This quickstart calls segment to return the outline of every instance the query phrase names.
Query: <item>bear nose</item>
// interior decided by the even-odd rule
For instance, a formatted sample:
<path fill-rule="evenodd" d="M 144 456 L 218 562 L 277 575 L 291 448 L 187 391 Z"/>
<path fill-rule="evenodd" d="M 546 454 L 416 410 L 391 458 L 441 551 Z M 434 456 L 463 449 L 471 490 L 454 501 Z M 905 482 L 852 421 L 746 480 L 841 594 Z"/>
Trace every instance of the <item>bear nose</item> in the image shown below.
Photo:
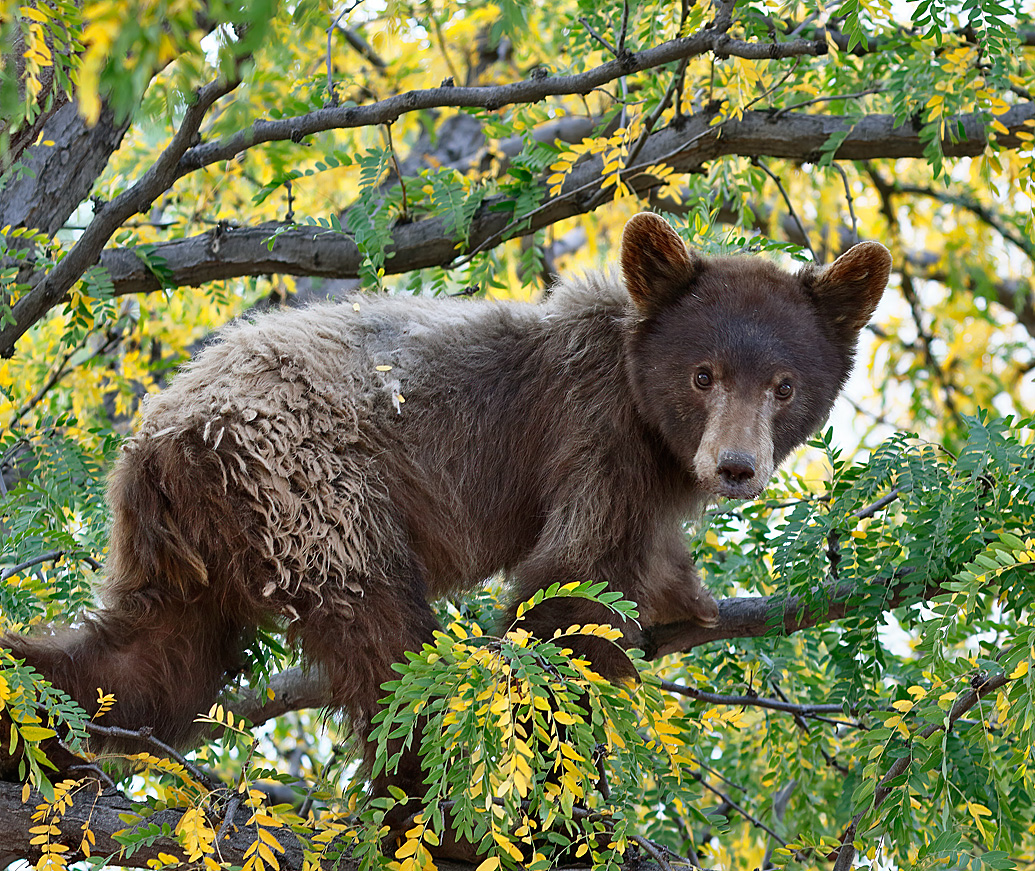
<path fill-rule="evenodd" d="M 720 455 L 717 468 L 717 472 L 724 482 L 731 484 L 740 484 L 752 478 L 756 473 L 754 456 L 743 452 L 725 451 Z"/>

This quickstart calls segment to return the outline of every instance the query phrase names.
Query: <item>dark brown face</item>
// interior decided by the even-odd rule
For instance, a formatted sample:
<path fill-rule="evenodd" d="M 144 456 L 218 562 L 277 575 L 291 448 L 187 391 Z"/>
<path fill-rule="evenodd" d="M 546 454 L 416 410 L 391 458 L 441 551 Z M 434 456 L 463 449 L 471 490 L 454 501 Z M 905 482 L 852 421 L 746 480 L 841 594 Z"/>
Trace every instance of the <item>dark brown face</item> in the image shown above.
<path fill-rule="evenodd" d="M 711 261 L 703 265 L 692 290 L 639 325 L 639 333 L 631 344 L 632 372 L 642 410 L 662 433 L 671 448 L 706 491 L 717 497 L 744 499 L 757 497 L 787 453 L 810 436 L 824 421 L 850 367 L 850 354 L 840 352 L 821 328 L 818 318 L 795 280 L 758 261 Z"/>
<path fill-rule="evenodd" d="M 687 248 L 669 225 L 658 216 L 644 212 L 630 220 L 623 235 L 621 260 L 626 286 L 639 316 L 630 328 L 627 360 L 630 378 L 642 414 L 706 491 L 720 498 L 754 498 L 762 491 L 778 464 L 822 425 L 851 368 L 857 337 L 881 298 L 890 272 L 891 258 L 884 246 L 871 242 L 858 244 L 825 269 L 807 268 L 794 276 L 759 258 L 704 258 Z"/>

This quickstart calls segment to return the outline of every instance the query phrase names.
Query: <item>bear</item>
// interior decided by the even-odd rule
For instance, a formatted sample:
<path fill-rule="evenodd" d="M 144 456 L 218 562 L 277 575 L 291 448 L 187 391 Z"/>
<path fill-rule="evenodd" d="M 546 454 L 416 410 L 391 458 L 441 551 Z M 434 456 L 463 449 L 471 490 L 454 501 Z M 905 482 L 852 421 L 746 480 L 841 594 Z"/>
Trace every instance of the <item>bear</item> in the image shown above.
<path fill-rule="evenodd" d="M 431 640 L 437 625 L 429 602 L 505 573 L 515 606 L 556 581 L 602 581 L 638 606 L 640 625 L 622 624 L 622 646 L 643 647 L 652 627 L 687 620 L 713 626 L 720 615 L 688 552 L 684 530 L 710 500 L 756 498 L 780 462 L 823 424 L 853 364 L 857 341 L 884 292 L 892 263 L 888 251 L 876 241 L 857 244 L 826 268 L 806 266 L 794 275 L 759 257 L 706 257 L 689 248 L 663 217 L 643 212 L 627 221 L 620 244 L 620 268 L 562 281 L 540 304 L 359 294 L 342 302 L 274 313 L 230 326 L 145 405 L 137 431 L 125 441 L 110 476 L 111 534 L 98 610 L 73 625 L 0 638 L 2 644 L 93 713 L 99 686 L 117 698 L 104 723 L 134 729 L 146 727 L 170 746 L 185 747 L 200 734 L 194 718 L 216 700 L 257 627 L 280 626 L 329 681 L 332 706 L 343 711 L 360 739 L 368 737 L 394 663 Z M 574 623 L 615 622 L 601 604 L 567 598 L 547 600 L 524 616 L 524 625 L 542 638 Z M 610 644 L 585 638 L 583 652 L 606 678 L 622 678 L 629 660 Z M 419 758 L 411 752 L 390 779 L 412 791 L 423 781 Z"/>

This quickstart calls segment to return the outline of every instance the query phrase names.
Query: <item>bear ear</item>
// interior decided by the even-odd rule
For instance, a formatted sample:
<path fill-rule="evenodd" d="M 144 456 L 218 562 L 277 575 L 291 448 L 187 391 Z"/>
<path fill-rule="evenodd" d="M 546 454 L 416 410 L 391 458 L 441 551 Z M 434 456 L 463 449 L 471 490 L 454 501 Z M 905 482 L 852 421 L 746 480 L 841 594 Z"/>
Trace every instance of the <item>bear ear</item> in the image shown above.
<path fill-rule="evenodd" d="M 869 241 L 855 245 L 825 269 L 803 275 L 809 293 L 814 303 L 825 318 L 845 339 L 854 340 L 856 334 L 868 323 L 884 292 L 890 273 L 892 261 L 889 251 L 880 243 Z"/>
<path fill-rule="evenodd" d="M 638 310 L 645 315 L 655 312 L 691 281 L 701 267 L 701 257 L 689 249 L 668 222 L 656 214 L 645 212 L 633 216 L 624 228 L 621 244 L 621 266 L 627 290 Z"/>

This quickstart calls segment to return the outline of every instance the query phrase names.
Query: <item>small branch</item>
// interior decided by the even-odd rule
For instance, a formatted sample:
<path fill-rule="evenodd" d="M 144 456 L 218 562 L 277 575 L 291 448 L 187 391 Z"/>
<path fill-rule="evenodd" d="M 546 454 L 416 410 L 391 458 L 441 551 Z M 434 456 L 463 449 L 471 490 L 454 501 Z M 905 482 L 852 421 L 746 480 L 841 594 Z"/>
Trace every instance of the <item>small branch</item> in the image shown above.
<path fill-rule="evenodd" d="M 956 386 L 941 365 L 933 351 L 934 337 L 926 328 L 923 321 L 922 307 L 907 263 L 903 262 L 899 267 L 902 292 L 909 306 L 912 318 L 915 325 L 925 361 L 932 375 L 941 387 L 945 407 L 952 417 L 957 427 L 962 427 L 962 418 L 955 402 L 955 395 Z M 881 208 L 890 229 L 897 234 L 899 226 L 892 199 L 894 192 L 893 185 L 884 180 L 872 166 L 867 166 L 867 171 L 881 200 Z"/>
<path fill-rule="evenodd" d="M 948 205 L 969 211 L 985 224 L 1022 251 L 1030 260 L 1035 261 L 1035 244 L 1012 228 L 1008 227 L 1005 220 L 988 207 L 968 197 L 915 185 L 894 184 L 894 192 L 917 195 L 931 198 Z"/>
<path fill-rule="evenodd" d="M 753 158 L 752 164 L 761 168 L 771 179 L 776 185 L 791 215 L 796 223 L 805 243 L 812 256 L 814 262 L 819 263 L 815 250 L 812 245 L 806 230 L 778 176 L 770 170 L 760 158 Z"/>
<path fill-rule="evenodd" d="M 827 751 L 821 744 L 817 744 L 817 748 L 822 755 L 827 765 L 838 771 L 843 775 L 848 776 L 849 769 L 837 762 L 836 758 Z M 823 717 L 816 717 L 815 720 L 838 726 L 847 726 L 867 730 L 866 726 L 861 723 L 852 723 L 834 720 Z M 806 736 L 811 736 L 811 731 L 803 716 L 794 713 L 793 718 L 796 725 Z M 777 682 L 774 678 L 771 682 L 773 688 L 782 701 L 789 702 L 789 700 Z"/>
<path fill-rule="evenodd" d="M 895 487 L 884 496 L 873 503 L 857 510 L 851 514 L 858 519 L 865 519 L 871 517 L 885 507 L 898 499 L 902 492 L 901 487 Z"/>
<path fill-rule="evenodd" d="M 81 343 L 61 356 L 60 360 L 52 369 L 44 383 L 35 394 L 13 413 L 8 424 L 8 429 L 14 429 L 24 416 L 36 406 L 46 395 L 53 388 L 76 367 L 69 368 L 68 364 L 75 355 L 85 348 L 91 334 L 87 334 Z M 106 353 L 122 338 L 119 334 L 111 333 L 104 342 L 85 359 L 78 366 L 84 366 Z"/>
<path fill-rule="evenodd" d="M 165 756 L 180 764 L 211 792 L 217 792 L 227 790 L 227 786 L 203 769 L 186 758 L 169 745 L 154 736 L 150 727 L 135 730 L 114 726 L 102 726 L 93 722 L 86 722 L 85 727 L 88 732 L 102 737 L 135 740 L 152 746 L 160 751 Z"/>
<path fill-rule="evenodd" d="M 896 778 L 905 773 L 912 761 L 911 752 L 895 760 L 876 786 L 872 806 L 856 814 L 841 837 L 841 845 L 829 858 L 834 859 L 833 871 L 849 871 L 853 866 L 856 853 L 854 845 L 854 839 L 860 822 L 869 810 L 877 810 L 893 791 L 889 784 Z M 947 726 L 941 723 L 932 724 L 919 733 L 920 740 L 924 740 L 939 732 L 952 729 L 957 720 L 986 696 L 1009 683 L 1011 679 L 1003 672 L 989 677 L 978 686 L 970 689 L 955 700 L 946 718 Z"/>
<path fill-rule="evenodd" d="M 52 550 L 39 555 L 0 572 L 0 582 L 3 582 L 27 569 L 40 565 L 46 562 L 59 560 L 66 553 L 62 550 Z"/>
<path fill-rule="evenodd" d="M 851 192 L 850 185 L 847 175 L 842 167 L 836 161 L 831 165 L 840 175 L 845 190 L 846 200 L 851 222 L 853 244 L 857 244 L 860 240 L 857 217 L 854 208 L 854 200 Z"/>
<path fill-rule="evenodd" d="M 710 784 L 699 772 L 689 772 L 690 776 L 699 782 L 705 788 L 718 797 L 731 808 L 735 810 L 749 822 L 756 827 L 764 831 L 779 842 L 781 846 L 786 846 L 787 842 L 774 831 L 750 813 L 728 795 Z"/>
<path fill-rule="evenodd" d="M 26 570 L 50 561 L 57 561 L 66 556 L 86 563 L 96 571 L 101 569 L 102 564 L 92 557 L 86 554 L 69 554 L 64 550 L 51 550 L 16 565 L 0 571 L 0 583 L 5 582 L 10 578 Z"/>
<path fill-rule="evenodd" d="M 401 195 L 401 211 L 400 220 L 409 221 L 409 216 L 405 181 L 401 172 L 400 167 L 392 137 L 391 128 L 391 122 L 384 126 L 388 146 L 394 170 L 399 182 Z"/>
<path fill-rule="evenodd" d="M 433 24 L 433 29 L 438 41 L 438 46 L 452 78 L 454 82 L 462 81 L 449 53 L 446 41 L 442 32 L 441 25 L 434 13 L 434 7 L 429 12 L 428 16 Z"/>
<path fill-rule="evenodd" d="M 803 717 L 813 717 L 819 714 L 844 712 L 843 706 L 834 704 L 801 705 L 775 699 L 751 695 L 724 695 L 701 690 L 663 679 L 659 685 L 667 691 L 679 694 L 701 702 L 718 705 L 759 707 L 783 712 Z M 844 725 L 856 725 L 848 722 Z"/>
<path fill-rule="evenodd" d="M 342 18 L 357 8 L 363 0 L 355 0 L 355 2 L 343 9 L 327 29 L 326 67 L 327 73 L 327 90 L 329 105 L 334 106 L 338 105 L 338 100 L 334 85 L 332 55 L 332 40 L 334 32 L 337 29 Z"/>
<path fill-rule="evenodd" d="M 640 136 L 630 151 L 626 160 L 627 167 L 633 165 L 647 140 L 661 116 L 671 104 L 678 86 L 682 83 L 689 60 L 687 57 L 681 61 L 668 86 L 662 100 L 644 123 L 644 128 Z"/>
<path fill-rule="evenodd" d="M 616 58 L 619 52 L 614 45 L 610 43 L 607 39 L 594 28 L 585 17 L 580 16 L 578 20 L 592 37 L 596 40 Z"/>
<path fill-rule="evenodd" d="M 339 27 L 340 31 L 350 46 L 364 58 L 383 75 L 388 66 L 387 62 L 382 58 L 368 41 L 356 30 L 352 28 Z"/>
<path fill-rule="evenodd" d="M 807 106 L 813 105 L 826 102 L 833 102 L 843 100 L 858 99 L 868 95 L 879 93 L 881 89 L 875 87 L 848 94 L 842 94 L 825 96 L 821 96 L 789 105 L 781 108 L 774 113 L 774 118 L 781 118 L 786 114 Z"/>

